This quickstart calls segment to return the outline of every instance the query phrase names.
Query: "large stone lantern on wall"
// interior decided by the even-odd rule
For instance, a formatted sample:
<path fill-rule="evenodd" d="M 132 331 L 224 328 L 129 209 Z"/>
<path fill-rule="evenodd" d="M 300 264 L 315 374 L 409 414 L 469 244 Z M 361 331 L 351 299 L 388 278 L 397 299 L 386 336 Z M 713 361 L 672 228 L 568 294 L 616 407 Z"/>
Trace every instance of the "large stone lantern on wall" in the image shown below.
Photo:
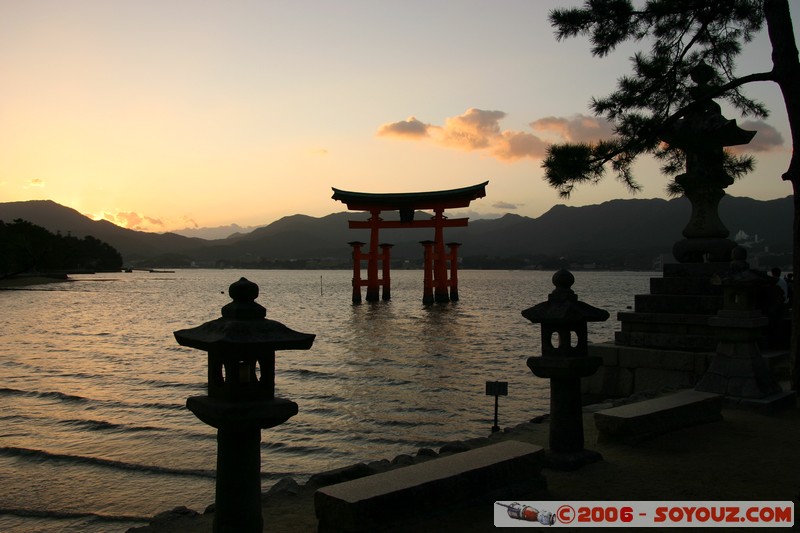
<path fill-rule="evenodd" d="M 556 288 L 545 301 L 523 311 L 522 315 L 533 323 L 541 324 L 541 342 L 542 356 L 529 357 L 526 364 L 537 377 L 546 378 L 551 380 L 549 452 L 546 459 L 548 466 L 555 469 L 570 470 L 601 459 L 600 453 L 584 449 L 584 437 L 581 392 L 581 378 L 595 374 L 602 361 L 601 357 L 588 355 L 588 322 L 608 320 L 608 312 L 580 301 L 571 289 L 575 278 L 569 271 L 562 269 L 554 274 L 552 280 Z"/>
<path fill-rule="evenodd" d="M 278 322 L 266 319 L 266 309 L 255 302 L 259 290 L 256 284 L 242 278 L 230 286 L 229 293 L 233 301 L 222 308 L 222 317 L 193 328 L 173 332 L 179 344 L 208 352 L 208 395 L 188 398 L 187 406 L 201 421 L 218 429 L 218 444 L 214 532 L 262 532 L 260 461 L 260 430 L 280 425 L 298 412 L 298 405 L 290 400 L 275 397 L 275 352 L 281 350 L 310 349 L 316 335 L 296 332 Z"/>
<path fill-rule="evenodd" d="M 682 233 L 685 238 L 675 243 L 672 254 L 679 263 L 727 262 L 731 253 L 736 244 L 728 238 L 729 232 L 718 215 L 719 202 L 725 195 L 724 189 L 733 183 L 734 179 L 726 172 L 724 147 L 749 144 L 756 132 L 744 130 L 737 126 L 736 121 L 727 119 L 722 115 L 720 105 L 712 100 L 701 101 L 712 89 L 713 68 L 701 61 L 691 72 L 691 78 L 697 85 L 689 90 L 694 97 L 702 102 L 693 110 L 677 121 L 673 127 L 661 135 L 661 139 L 670 145 L 683 151 L 686 159 L 686 173 L 676 176 L 675 180 L 691 203 L 692 209 L 691 218 Z"/>

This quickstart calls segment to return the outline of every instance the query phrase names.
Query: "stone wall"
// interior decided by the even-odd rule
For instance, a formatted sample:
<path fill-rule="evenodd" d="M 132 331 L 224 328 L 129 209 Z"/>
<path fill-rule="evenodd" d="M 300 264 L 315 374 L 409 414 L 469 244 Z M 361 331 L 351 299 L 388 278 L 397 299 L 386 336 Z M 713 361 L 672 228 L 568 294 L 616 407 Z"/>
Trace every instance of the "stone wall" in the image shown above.
<path fill-rule="evenodd" d="M 713 356 L 713 352 L 695 352 L 663 349 L 623 346 L 611 343 L 589 344 L 589 355 L 602 357 L 603 363 L 596 373 L 582 380 L 582 390 L 584 401 L 595 401 L 610 398 L 618 398 L 641 392 L 662 390 L 666 388 L 691 388 L 696 384 L 705 372 Z"/>

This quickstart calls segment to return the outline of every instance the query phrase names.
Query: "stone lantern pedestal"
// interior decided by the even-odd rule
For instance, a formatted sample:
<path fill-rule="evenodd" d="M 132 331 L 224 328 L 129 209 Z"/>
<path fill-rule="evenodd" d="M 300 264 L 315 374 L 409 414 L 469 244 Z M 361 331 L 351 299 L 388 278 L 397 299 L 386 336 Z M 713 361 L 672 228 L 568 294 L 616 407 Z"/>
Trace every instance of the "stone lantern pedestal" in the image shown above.
<path fill-rule="evenodd" d="M 233 301 L 222 308 L 222 317 L 194 328 L 176 331 L 174 335 L 179 344 L 208 352 L 208 395 L 188 398 L 187 406 L 201 421 L 217 429 L 218 442 L 215 511 L 213 531 L 217 533 L 261 532 L 264 528 L 261 510 L 260 447 L 260 431 L 283 423 L 298 412 L 297 404 L 289 400 L 275 397 L 275 350 L 310 349 L 316 336 L 294 331 L 276 321 L 266 319 L 266 309 L 255 302 L 259 286 L 243 278 L 230 286 L 229 293 Z"/>
<path fill-rule="evenodd" d="M 560 270 L 553 275 L 553 283 L 556 288 L 548 297 L 547 301 L 522 311 L 522 315 L 531 322 L 541 324 L 542 357 L 529 357 L 526 364 L 537 377 L 551 379 L 549 449 L 546 458 L 547 465 L 551 468 L 570 471 L 603 458 L 598 452 L 584 449 L 584 438 L 581 393 L 581 378 L 594 374 L 602 362 L 602 358 L 588 355 L 588 332 L 587 323 L 591 321 L 606 321 L 609 316 L 608 312 L 579 301 L 571 288 L 574 282 L 574 276 L 566 270 Z"/>

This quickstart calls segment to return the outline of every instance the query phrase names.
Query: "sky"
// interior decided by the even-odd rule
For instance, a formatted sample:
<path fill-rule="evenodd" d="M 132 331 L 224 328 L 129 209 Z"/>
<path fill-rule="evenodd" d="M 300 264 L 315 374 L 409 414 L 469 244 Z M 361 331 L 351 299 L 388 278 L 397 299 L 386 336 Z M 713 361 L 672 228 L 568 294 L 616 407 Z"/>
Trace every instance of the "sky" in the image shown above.
<path fill-rule="evenodd" d="M 347 209 L 331 198 L 331 187 L 361 192 L 412 192 L 457 188 L 488 181 L 487 195 L 457 215 L 484 218 L 513 213 L 536 218 L 556 204 L 581 206 L 632 196 L 611 174 L 600 185 L 580 187 L 566 200 L 543 181 L 542 158 L 549 142 L 594 140 L 611 130 L 591 115 L 589 99 L 612 93 L 619 77 L 630 72 L 629 58 L 637 48 L 628 45 L 604 58 L 592 58 L 586 37 L 557 41 L 546 17 L 552 8 L 580 5 L 580 0 L 336 0 L 232 0 L 223 2 L 199 0 L 0 0 L 0 202 L 50 199 L 96 219 L 104 218 L 124 227 L 157 232 L 224 225 L 259 226 L 298 212 L 317 217 Z M 765 83 L 749 86 L 745 93 L 764 102 L 773 113 L 759 125 L 722 108 L 743 127 L 760 131 L 747 151 L 757 159 L 757 170 L 727 189 L 729 194 L 770 200 L 791 194 L 791 186 L 779 178 L 788 166 L 791 149 L 786 110 L 776 85 Z M 770 69 L 770 47 L 764 30 L 739 59 L 737 73 L 761 72 Z M 636 167 L 636 177 L 644 187 L 638 198 L 665 197 L 665 179 L 655 162 L 644 159 Z M 792 3 L 795 34 L 800 26 L 800 7 Z"/>

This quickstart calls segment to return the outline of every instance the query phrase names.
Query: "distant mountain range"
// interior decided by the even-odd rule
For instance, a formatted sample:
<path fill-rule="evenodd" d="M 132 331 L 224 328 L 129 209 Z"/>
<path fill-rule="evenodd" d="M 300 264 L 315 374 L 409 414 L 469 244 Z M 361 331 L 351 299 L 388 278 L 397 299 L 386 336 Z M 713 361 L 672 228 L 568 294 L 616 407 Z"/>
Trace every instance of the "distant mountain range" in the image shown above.
<path fill-rule="evenodd" d="M 655 257 L 669 252 L 689 219 L 691 208 L 688 199 L 622 199 L 581 207 L 555 206 L 537 219 L 507 213 L 502 218 L 474 220 L 467 228 L 450 228 L 445 231 L 445 240 L 463 243 L 460 252 L 466 267 L 480 268 L 494 266 L 517 268 L 539 264 L 549 267 L 548 262 L 593 263 L 600 267 L 646 268 Z M 340 212 L 321 217 L 298 215 L 288 216 L 247 233 L 236 233 L 224 239 L 207 240 L 170 233 L 158 234 L 125 229 L 106 221 L 94 221 L 74 210 L 51 201 L 0 202 L 0 220 L 9 222 L 19 217 L 52 231 L 81 237 L 91 235 L 114 246 L 128 265 L 159 266 L 331 267 L 346 267 L 350 259 L 349 241 L 369 242 L 368 230 L 349 230 L 347 220 L 367 219 L 367 214 L 358 212 Z M 720 203 L 720 216 L 733 237 L 742 230 L 768 246 L 771 252 L 786 253 L 791 251 L 793 206 L 791 197 L 766 201 L 727 196 Z M 415 267 L 423 253 L 419 241 L 433 238 L 431 229 L 382 230 L 381 241 L 393 243 L 393 261 Z M 396 213 L 381 214 L 387 219 Z M 416 218 L 428 216 L 419 212 Z"/>
<path fill-rule="evenodd" d="M 261 226 L 253 226 L 243 227 L 234 223 L 226 226 L 185 228 L 171 232 L 188 237 L 194 237 L 209 240 L 223 239 L 235 234 L 251 232 Z"/>

